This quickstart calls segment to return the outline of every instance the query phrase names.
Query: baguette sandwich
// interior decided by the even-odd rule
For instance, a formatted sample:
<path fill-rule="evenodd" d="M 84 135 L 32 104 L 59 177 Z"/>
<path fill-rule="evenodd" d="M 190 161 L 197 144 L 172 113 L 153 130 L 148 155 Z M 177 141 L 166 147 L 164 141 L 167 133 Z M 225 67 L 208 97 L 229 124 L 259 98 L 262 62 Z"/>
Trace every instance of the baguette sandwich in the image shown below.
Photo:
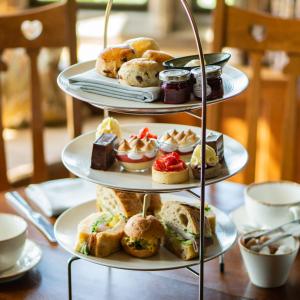
<path fill-rule="evenodd" d="M 157 215 L 164 226 L 165 230 L 165 241 L 164 246 L 169 250 L 179 257 L 184 260 L 190 260 L 199 256 L 199 249 L 200 227 L 199 229 L 200 211 L 198 207 L 176 201 L 167 201 L 163 203 L 161 210 Z M 209 213 L 209 217 L 205 216 L 205 234 L 206 244 L 211 240 L 215 229 L 215 215 L 211 210 Z"/>
<path fill-rule="evenodd" d="M 98 211 L 103 212 L 108 212 L 114 215 L 117 214 L 121 214 L 125 219 L 129 219 L 132 216 L 142 212 L 144 194 L 140 193 L 128 192 L 107 188 L 97 184 L 96 193 L 96 204 Z M 150 201 L 150 205 L 147 211 L 147 214 L 153 214 L 161 208 L 161 200 L 159 194 L 151 194 Z"/>
<path fill-rule="evenodd" d="M 78 226 L 78 230 L 77 239 L 75 247 L 75 250 L 81 253 L 86 255 L 90 255 L 98 257 L 105 257 L 119 250 L 121 245 L 121 239 L 123 235 L 124 231 L 125 223 L 124 219 L 119 215 L 112 215 L 106 212 L 98 212 L 90 215 L 81 221 Z"/>

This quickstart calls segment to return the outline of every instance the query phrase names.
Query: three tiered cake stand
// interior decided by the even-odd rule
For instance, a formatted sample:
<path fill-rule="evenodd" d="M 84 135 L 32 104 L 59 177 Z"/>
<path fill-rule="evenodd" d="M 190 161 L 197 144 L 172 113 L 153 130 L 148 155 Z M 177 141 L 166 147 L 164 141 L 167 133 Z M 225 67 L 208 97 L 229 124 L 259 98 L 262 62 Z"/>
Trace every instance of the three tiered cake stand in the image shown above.
<path fill-rule="evenodd" d="M 68 265 L 68 279 L 69 299 L 72 299 L 72 262 L 78 259 L 83 259 L 106 267 L 123 269 L 144 271 L 167 270 L 181 268 L 186 268 L 199 277 L 199 299 L 204 299 L 204 262 L 221 256 L 221 271 L 223 264 L 223 255 L 236 242 L 237 232 L 231 220 L 226 214 L 214 207 L 217 220 L 217 226 L 213 244 L 204 250 L 204 226 L 205 186 L 214 183 L 222 181 L 234 175 L 244 168 L 248 159 L 247 151 L 236 141 L 229 137 L 224 135 L 224 161 L 221 174 L 216 178 L 205 180 L 205 148 L 207 135 L 210 131 L 206 127 L 207 105 L 220 102 L 230 98 L 244 91 L 248 85 L 248 80 L 245 74 L 231 66 L 224 66 L 222 77 L 224 88 L 224 94 L 222 98 L 207 102 L 206 97 L 206 82 L 204 56 L 198 30 L 191 10 L 186 0 L 180 0 L 192 27 L 202 68 L 202 102 L 194 101 L 177 105 L 166 104 L 158 102 L 148 103 L 129 101 L 87 93 L 72 87 L 68 82 L 70 77 L 94 68 L 95 61 L 81 63 L 72 66 L 62 72 L 58 78 L 58 84 L 63 91 L 77 99 L 103 109 L 107 114 L 109 111 L 137 115 L 145 114 L 152 115 L 184 112 L 199 119 L 199 127 L 192 127 L 193 131 L 201 135 L 201 144 L 202 162 L 200 182 L 191 178 L 188 183 L 169 185 L 160 184 L 152 182 L 150 173 L 141 174 L 121 172 L 116 166 L 107 171 L 98 171 L 90 169 L 90 160 L 95 133 L 91 132 L 80 136 L 69 143 L 65 148 L 62 154 L 62 161 L 68 170 L 79 177 L 104 186 L 121 190 L 148 193 L 162 193 L 162 200 L 175 199 L 186 202 L 188 198 L 169 193 L 185 191 L 193 196 L 200 205 L 200 236 L 199 259 L 184 261 L 178 258 L 163 247 L 159 254 L 152 258 L 143 260 L 131 257 L 121 251 L 106 258 L 100 258 L 84 255 L 75 251 L 74 246 L 76 237 L 77 225 L 81 220 L 95 210 L 94 202 L 83 204 L 68 210 L 59 217 L 55 225 L 55 234 L 60 245 L 74 256 L 70 258 Z M 122 126 L 122 132 L 125 136 L 146 126 L 159 135 L 167 130 L 174 129 L 185 130 L 191 128 L 190 126 L 171 124 L 135 124 Z M 104 46 L 106 46 L 108 22 L 112 6 L 114 0 L 109 0 L 106 8 L 104 32 Z M 199 273 L 190 267 L 199 264 Z M 201 117 L 193 111 L 197 109 L 201 109 Z M 195 192 L 194 188 L 200 188 L 200 194 Z"/>

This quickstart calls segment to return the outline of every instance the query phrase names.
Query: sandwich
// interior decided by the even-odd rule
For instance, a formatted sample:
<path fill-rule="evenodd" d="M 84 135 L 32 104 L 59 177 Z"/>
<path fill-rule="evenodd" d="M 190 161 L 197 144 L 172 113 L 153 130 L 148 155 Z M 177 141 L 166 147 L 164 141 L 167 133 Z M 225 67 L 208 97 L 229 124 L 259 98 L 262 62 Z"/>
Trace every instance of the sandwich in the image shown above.
<path fill-rule="evenodd" d="M 129 254 L 136 257 L 143 258 L 149 257 L 157 254 L 159 250 L 165 234 L 164 228 L 157 218 L 151 215 L 144 217 L 140 214 L 138 214 L 130 218 L 127 223 L 124 230 L 124 235 L 122 239 L 122 245 L 124 250 Z"/>
<path fill-rule="evenodd" d="M 97 185 L 96 192 L 96 204 L 98 211 L 104 212 L 108 212 L 114 215 L 117 214 L 121 214 L 126 220 L 132 216 L 138 214 L 142 212 L 144 195 L 146 195 L 142 193 L 126 192 L 112 189 Z M 151 194 L 150 199 L 150 204 L 146 214 L 153 214 L 161 208 L 161 200 L 159 194 Z"/>
<path fill-rule="evenodd" d="M 76 240 L 75 250 L 81 253 L 86 255 L 90 255 L 98 257 L 105 257 L 119 250 L 121 246 L 121 239 L 123 235 L 124 231 L 125 221 L 120 215 L 112 215 L 106 212 L 98 212 L 90 215 L 81 221 L 78 226 L 77 241 Z"/>
<path fill-rule="evenodd" d="M 199 226 L 200 216 L 200 211 L 197 207 L 177 201 L 165 201 L 163 204 L 160 212 L 156 214 L 157 216 L 164 226 L 165 230 L 165 239 L 164 246 L 169 250 L 179 257 L 184 260 L 189 260 L 199 257 L 199 246 L 200 230 Z M 209 217 L 205 216 L 204 225 L 205 223 L 205 233 L 204 231 L 206 245 L 212 242 L 212 238 L 215 228 L 216 221 L 215 220 L 215 216 L 212 210 L 209 210 Z"/>

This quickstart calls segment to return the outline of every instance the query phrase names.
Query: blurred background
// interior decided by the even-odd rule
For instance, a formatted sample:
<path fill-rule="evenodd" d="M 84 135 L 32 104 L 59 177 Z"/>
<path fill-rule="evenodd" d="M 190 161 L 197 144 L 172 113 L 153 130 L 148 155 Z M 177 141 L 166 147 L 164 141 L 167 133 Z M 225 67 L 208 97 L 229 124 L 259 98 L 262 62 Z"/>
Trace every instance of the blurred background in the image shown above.
<path fill-rule="evenodd" d="M 289 57 L 285 51 L 263 51 L 260 73 L 261 86 L 258 105 L 259 109 L 253 122 L 257 122 L 257 143 L 254 148 L 256 159 L 250 176 L 246 176 L 245 172 L 234 177 L 232 181 L 248 183 L 253 181 L 285 179 L 300 180 L 297 130 L 298 119 L 295 113 L 293 137 L 296 141 L 293 146 L 294 157 L 284 152 L 282 134 L 284 120 L 283 111 L 286 97 L 291 87 L 288 83 L 289 78 L 284 71 L 289 62 Z M 32 151 L 29 126 L 30 120 L 30 66 L 28 56 L 23 48 L 3 50 L 6 46 L 0 44 L 1 61 L 5 68 L 1 69 L 3 134 L 4 138 L 9 182 L 17 185 L 27 183 L 32 173 Z M 175 56 L 187 55 L 197 53 L 191 28 L 178 0 L 115 0 L 108 33 L 109 44 L 117 44 L 129 38 L 147 36 L 155 38 L 163 50 Z M 66 127 L 66 116 L 65 95 L 57 88 L 56 79 L 60 71 L 68 66 L 68 52 L 61 48 L 43 49 L 39 52 L 38 63 L 43 105 L 45 155 L 47 164 L 49 179 L 68 176 L 60 161 L 61 151 L 69 139 Z M 76 31 L 77 35 L 77 57 L 79 62 L 95 59 L 103 47 L 103 32 L 105 0 L 78 0 Z M 241 40 L 241 47 L 226 47 L 225 42 L 220 46 L 216 41 L 216 35 L 223 35 L 223 28 L 215 25 L 216 0 L 190 0 L 203 42 L 205 52 L 220 51 L 230 52 L 232 56 L 230 63 L 245 71 L 251 79 L 254 71 L 249 52 L 245 51 Z M 219 124 L 217 129 L 235 138 L 246 146 L 249 127 L 246 116 L 250 93 L 249 88 L 245 93 L 221 105 L 218 111 Z M 226 5 L 230 6 L 234 5 L 251 12 L 256 12 L 278 18 L 297 19 L 300 15 L 300 0 L 227 0 Z M 0 19 L 7 15 L 19 13 L 53 3 L 45 0 L 0 0 Z M 184 123 L 199 126 L 199 121 L 185 114 L 180 115 L 152 116 L 143 117 L 120 115 L 115 116 L 123 123 L 140 121 Z M 82 109 L 83 117 L 83 131 L 94 129 L 103 118 L 103 113 L 86 105 Z M 283 175 L 282 160 L 292 160 L 293 170 L 287 178 Z M 257 40 L 262 39 L 265 32 L 258 27 L 254 33 Z M 293 110 L 298 111 L 298 100 Z M 285 135 L 290 134 L 285 127 Z M 293 85 L 297 91 L 299 85 Z M 210 124 L 213 129 L 216 124 Z M 212 111 L 210 116 L 217 112 Z"/>

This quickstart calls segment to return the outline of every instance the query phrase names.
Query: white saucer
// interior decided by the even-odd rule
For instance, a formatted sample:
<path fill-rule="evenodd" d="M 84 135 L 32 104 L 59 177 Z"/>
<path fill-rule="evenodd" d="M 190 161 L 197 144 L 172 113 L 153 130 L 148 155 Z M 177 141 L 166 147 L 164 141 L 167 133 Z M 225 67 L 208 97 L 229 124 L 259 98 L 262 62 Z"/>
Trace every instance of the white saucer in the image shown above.
<path fill-rule="evenodd" d="M 2 272 L 0 272 L 0 283 L 2 283 L 15 280 L 19 278 L 25 274 L 28 271 L 34 267 L 40 262 L 42 255 L 42 251 L 41 249 L 36 243 L 29 239 L 27 239 L 21 256 L 14 266 L 11 268 Z"/>
<path fill-rule="evenodd" d="M 252 222 L 249 217 L 246 210 L 245 205 L 243 205 L 241 206 L 232 212 L 231 212 L 230 216 L 237 229 L 239 233 L 243 234 L 252 231 L 262 229 L 266 229 L 268 228 L 263 228 L 259 225 Z"/>

